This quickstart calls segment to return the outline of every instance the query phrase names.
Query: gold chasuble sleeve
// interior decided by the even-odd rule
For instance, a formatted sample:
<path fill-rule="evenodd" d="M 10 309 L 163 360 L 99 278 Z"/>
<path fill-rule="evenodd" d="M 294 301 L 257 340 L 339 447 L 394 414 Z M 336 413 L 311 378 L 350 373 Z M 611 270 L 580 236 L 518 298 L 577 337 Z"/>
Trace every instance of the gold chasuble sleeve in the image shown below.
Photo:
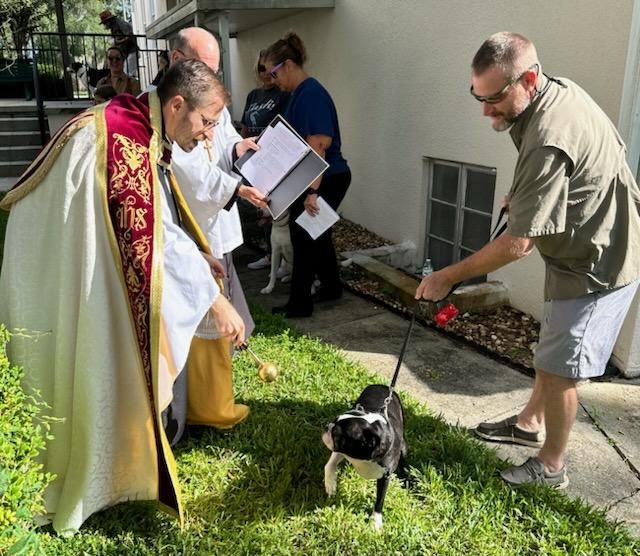
<path fill-rule="evenodd" d="M 249 409 L 234 403 L 232 380 L 232 344 L 228 338 L 205 339 L 193 337 L 187 365 L 188 378 L 187 382 L 188 396 L 187 421 L 191 424 L 211 426 L 221 429 L 228 429 L 246 418 Z M 201 251 L 213 255 L 205 236 L 191 212 L 173 173 L 169 172 L 170 185 L 185 229 L 189 232 Z M 224 294 L 222 280 L 216 278 L 221 294 Z"/>

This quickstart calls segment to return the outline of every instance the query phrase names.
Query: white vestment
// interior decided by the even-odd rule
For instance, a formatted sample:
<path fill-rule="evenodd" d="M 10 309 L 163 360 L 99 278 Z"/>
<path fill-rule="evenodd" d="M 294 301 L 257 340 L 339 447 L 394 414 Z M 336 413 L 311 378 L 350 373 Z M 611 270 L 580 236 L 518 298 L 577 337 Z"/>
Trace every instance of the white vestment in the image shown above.
<path fill-rule="evenodd" d="M 46 510 L 56 532 L 73 533 L 92 513 L 126 500 L 158 500 L 158 444 L 168 447 L 163 430 L 157 437 L 129 303 L 100 176 L 96 169 L 99 137 L 95 120 L 73 134 L 37 185 L 11 205 L 0 284 L 0 319 L 13 335 L 8 348 L 11 362 L 25 368 L 25 386 L 38 390 L 50 407 L 46 414 L 55 418 L 42 460 L 45 471 L 57 475 L 45 493 Z M 196 326 L 219 293 L 209 268 L 190 238 L 169 219 L 168 200 L 156 184 L 152 184 L 157 217 L 163 217 L 161 248 L 152 254 L 160 260 L 152 288 L 153 311 L 160 310 L 160 317 L 151 315 L 152 356 L 157 373 L 155 415 L 170 403 L 172 382 L 184 365 Z M 166 456 L 175 473 L 171 451 Z"/>
<path fill-rule="evenodd" d="M 222 210 L 233 196 L 240 181 L 240 177 L 233 173 L 232 155 L 235 144 L 242 139 L 234 129 L 228 109 L 224 108 L 221 114 L 220 123 L 215 128 L 210 161 L 203 143 L 199 143 L 191 152 L 185 152 L 176 145 L 173 146 L 173 163 L 174 173 L 192 213 L 206 236 L 215 257 L 219 259 L 243 243 L 242 230 L 238 210 L 235 202 L 229 211 Z"/>

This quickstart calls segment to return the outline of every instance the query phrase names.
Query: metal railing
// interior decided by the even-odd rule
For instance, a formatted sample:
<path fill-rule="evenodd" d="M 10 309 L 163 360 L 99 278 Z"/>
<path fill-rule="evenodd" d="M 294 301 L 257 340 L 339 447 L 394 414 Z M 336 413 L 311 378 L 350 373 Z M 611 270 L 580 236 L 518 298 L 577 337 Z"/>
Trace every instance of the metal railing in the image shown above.
<path fill-rule="evenodd" d="M 92 99 L 95 86 L 99 78 L 108 74 L 106 53 L 108 48 L 114 44 L 114 37 L 108 34 L 48 33 L 32 32 L 31 48 L 21 55 L 35 61 L 38 82 L 37 87 L 43 100 L 63 100 L 72 101 Z M 152 82 L 158 71 L 158 55 L 168 47 L 165 40 L 149 40 L 143 35 L 134 35 L 137 46 L 137 55 L 129 58 L 130 65 L 125 65 L 125 71 L 138 79 L 143 90 Z"/>

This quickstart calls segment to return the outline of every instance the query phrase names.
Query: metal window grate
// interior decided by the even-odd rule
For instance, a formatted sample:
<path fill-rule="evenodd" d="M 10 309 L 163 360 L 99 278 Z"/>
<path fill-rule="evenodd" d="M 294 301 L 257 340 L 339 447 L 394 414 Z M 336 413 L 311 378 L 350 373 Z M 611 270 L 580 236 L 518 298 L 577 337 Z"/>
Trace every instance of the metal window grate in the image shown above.
<path fill-rule="evenodd" d="M 496 174 L 496 169 L 450 161 L 429 158 L 425 158 L 428 194 L 427 201 L 427 217 L 425 249 L 425 256 L 430 258 L 436 270 L 462 259 L 480 249 L 489 239 L 494 201 Z M 473 281 L 478 282 L 486 281 L 486 275 Z"/>

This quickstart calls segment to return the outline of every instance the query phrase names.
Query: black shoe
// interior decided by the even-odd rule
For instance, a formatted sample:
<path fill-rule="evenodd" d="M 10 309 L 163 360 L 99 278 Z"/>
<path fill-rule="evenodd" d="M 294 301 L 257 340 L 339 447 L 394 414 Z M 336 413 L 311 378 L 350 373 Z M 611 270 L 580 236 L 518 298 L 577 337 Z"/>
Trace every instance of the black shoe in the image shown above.
<path fill-rule="evenodd" d="M 342 297 L 343 292 L 342 287 L 338 288 L 320 287 L 312 297 L 314 302 L 320 302 L 337 300 Z"/>
<path fill-rule="evenodd" d="M 310 317 L 313 312 L 313 307 L 311 306 L 307 308 L 298 307 L 294 307 L 287 305 L 282 306 L 272 307 L 272 314 L 276 315 L 281 314 L 287 318 L 301 318 Z"/>

